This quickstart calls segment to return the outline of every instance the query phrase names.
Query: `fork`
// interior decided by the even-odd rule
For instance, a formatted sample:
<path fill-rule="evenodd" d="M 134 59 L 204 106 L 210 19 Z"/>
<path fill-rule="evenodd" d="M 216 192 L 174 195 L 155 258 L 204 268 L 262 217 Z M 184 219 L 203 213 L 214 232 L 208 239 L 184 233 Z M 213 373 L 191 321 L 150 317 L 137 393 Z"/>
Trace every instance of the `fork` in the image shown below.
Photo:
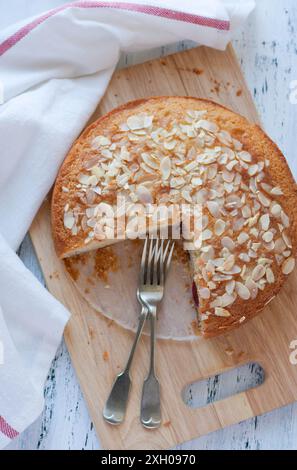
<path fill-rule="evenodd" d="M 156 329 L 156 318 L 157 306 L 162 300 L 164 293 L 164 280 L 170 266 L 174 245 L 169 239 L 164 250 L 164 240 L 160 241 L 158 238 L 151 241 L 150 245 L 149 256 L 152 260 L 148 265 L 147 270 L 142 264 L 141 273 L 141 281 L 139 287 L 139 298 L 148 309 L 148 317 L 150 321 L 150 364 L 148 374 L 144 382 L 142 392 L 140 420 L 145 428 L 154 429 L 160 426 L 161 422 L 160 385 L 155 372 Z"/>
<path fill-rule="evenodd" d="M 141 291 L 149 280 L 154 280 L 154 272 L 152 264 L 158 268 L 158 260 L 162 259 L 162 268 L 157 271 L 162 274 L 162 281 L 164 284 L 164 264 L 167 271 L 171 261 L 165 260 L 168 254 L 169 242 L 163 252 L 163 241 L 159 250 L 156 242 L 152 240 L 148 249 L 148 238 L 146 238 L 142 254 L 139 286 L 137 290 L 137 298 L 142 307 L 141 313 L 139 317 L 139 323 L 132 347 L 124 370 L 116 376 L 115 380 L 103 411 L 103 417 L 109 424 L 118 425 L 122 423 L 125 417 L 131 384 L 130 371 L 137 346 L 146 320 L 149 312 L 149 308 L 146 302 L 144 302 L 141 295 Z M 151 323 L 151 338 L 155 337 L 153 321 Z M 173 246 L 169 254 L 172 255 Z M 151 361 L 152 355 L 154 348 L 151 351 Z"/>

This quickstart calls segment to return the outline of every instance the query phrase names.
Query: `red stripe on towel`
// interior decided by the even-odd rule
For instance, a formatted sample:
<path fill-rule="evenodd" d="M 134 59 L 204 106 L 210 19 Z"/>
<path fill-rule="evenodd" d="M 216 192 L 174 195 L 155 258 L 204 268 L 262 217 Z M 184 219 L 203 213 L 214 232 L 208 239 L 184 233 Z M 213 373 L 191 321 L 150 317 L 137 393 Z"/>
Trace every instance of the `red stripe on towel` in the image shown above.
<path fill-rule="evenodd" d="M 213 28 L 222 31 L 230 31 L 230 21 L 206 17 L 175 10 L 149 5 L 120 2 L 107 2 L 101 1 L 85 2 L 77 1 L 51 10 L 40 16 L 21 28 L 15 33 L 0 44 L 0 56 L 2 55 L 16 44 L 33 30 L 49 18 L 60 12 L 72 7 L 81 8 L 97 8 L 116 9 L 130 11 L 164 18 L 188 23 L 200 26 Z"/>
<path fill-rule="evenodd" d="M 13 439 L 19 435 L 19 434 L 14 428 L 10 426 L 2 416 L 0 416 L 0 432 L 4 434 L 7 437 L 11 439 Z"/>

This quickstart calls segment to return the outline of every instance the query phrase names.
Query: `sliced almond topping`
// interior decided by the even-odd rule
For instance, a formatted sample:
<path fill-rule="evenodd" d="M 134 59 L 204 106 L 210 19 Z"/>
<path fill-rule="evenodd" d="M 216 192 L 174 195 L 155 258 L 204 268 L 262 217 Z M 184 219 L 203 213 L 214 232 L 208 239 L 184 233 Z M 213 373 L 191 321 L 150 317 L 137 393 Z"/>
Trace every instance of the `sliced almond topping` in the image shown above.
<path fill-rule="evenodd" d="M 284 194 L 282 190 L 280 190 L 282 189 L 278 187 L 274 187 L 271 191 L 271 194 L 276 196 L 280 196 Z"/>
<path fill-rule="evenodd" d="M 160 163 L 160 170 L 162 178 L 162 179 L 166 180 L 169 178 L 171 171 L 171 159 L 167 156 L 163 158 Z"/>
<path fill-rule="evenodd" d="M 288 248 L 292 248 L 292 243 L 291 239 L 284 230 L 282 233 L 282 237 L 285 243 Z"/>
<path fill-rule="evenodd" d="M 275 277 L 273 272 L 271 268 L 267 268 L 266 271 L 266 277 L 267 281 L 269 284 L 273 284 L 275 281 Z"/>
<path fill-rule="evenodd" d="M 238 296 L 244 300 L 248 300 L 251 296 L 251 294 L 249 290 L 245 285 L 240 282 L 236 282 L 236 290 L 238 294 Z"/>
<path fill-rule="evenodd" d="M 91 145 L 93 146 L 91 147 L 96 149 L 102 146 L 109 146 L 111 143 L 110 139 L 104 136 L 98 136 L 93 139 Z"/>
<path fill-rule="evenodd" d="M 295 266 L 295 258 L 292 257 L 285 260 L 282 266 L 282 270 L 283 274 L 288 275 L 294 270 Z"/>
<path fill-rule="evenodd" d="M 207 131 L 215 133 L 218 131 L 218 127 L 215 123 L 205 120 L 201 120 L 197 123 L 197 127 L 199 127 Z"/>
<path fill-rule="evenodd" d="M 252 161 L 252 157 L 250 153 L 245 151 L 240 151 L 242 152 L 238 152 L 238 154 L 237 154 L 240 159 L 241 160 L 247 163 L 250 163 Z"/>
<path fill-rule="evenodd" d="M 233 294 L 235 287 L 235 281 L 233 280 L 231 281 L 229 281 L 226 285 L 226 293 L 231 296 Z"/>
<path fill-rule="evenodd" d="M 72 213 L 73 212 L 65 212 L 64 217 L 64 224 L 65 228 L 72 229 L 73 226 L 75 222 L 75 219 Z"/>
<path fill-rule="evenodd" d="M 248 170 L 248 174 L 251 176 L 252 176 L 256 175 L 259 170 L 259 168 L 257 164 L 256 164 L 249 166 Z"/>
<path fill-rule="evenodd" d="M 252 279 L 255 281 L 259 281 L 265 274 L 265 267 L 262 265 L 257 265 L 254 269 L 252 273 Z"/>
<path fill-rule="evenodd" d="M 270 218 L 269 214 L 266 214 L 262 215 L 260 219 L 260 223 L 262 230 L 267 231 L 269 229 L 270 223 Z"/>
<path fill-rule="evenodd" d="M 275 204 L 272 205 L 270 209 L 271 214 L 275 217 L 279 217 L 281 215 L 282 209 L 280 205 L 275 203 Z"/>
<path fill-rule="evenodd" d="M 274 236 L 272 232 L 270 231 L 268 231 L 264 233 L 262 237 L 263 239 L 266 243 L 270 243 L 273 239 Z"/>
<path fill-rule="evenodd" d="M 220 209 L 218 203 L 214 201 L 208 201 L 207 203 L 207 207 L 212 216 L 216 218 L 220 216 Z"/>
<path fill-rule="evenodd" d="M 140 202 L 141 202 L 145 204 L 150 204 L 154 201 L 153 200 L 151 193 L 147 187 L 143 185 L 139 185 L 136 190 L 136 194 Z"/>
<path fill-rule="evenodd" d="M 281 219 L 282 223 L 286 229 L 287 228 L 290 226 L 290 222 L 289 218 L 285 212 L 283 211 L 281 211 Z"/>
<path fill-rule="evenodd" d="M 244 218 L 250 218 L 252 214 L 250 207 L 246 205 L 246 207 L 245 205 L 242 209 L 242 214 Z"/>
<path fill-rule="evenodd" d="M 238 237 L 237 240 L 240 245 L 244 244 L 248 239 L 249 241 L 249 235 L 247 233 L 243 232 L 241 232 Z"/>
<path fill-rule="evenodd" d="M 221 236 L 224 232 L 226 227 L 226 223 L 221 219 L 218 219 L 215 223 L 214 229 L 215 233 L 217 236 Z"/>
<path fill-rule="evenodd" d="M 271 203 L 271 200 L 265 196 L 262 192 L 259 191 L 258 196 L 258 198 L 261 204 L 265 207 L 269 207 Z"/>
<path fill-rule="evenodd" d="M 202 287 L 198 290 L 199 296 L 202 299 L 209 299 L 210 297 L 210 291 L 209 289 L 205 287 Z"/>
<path fill-rule="evenodd" d="M 223 237 L 221 241 L 222 246 L 226 248 L 231 251 L 233 251 L 235 248 L 235 244 L 233 240 L 229 237 Z"/>
<path fill-rule="evenodd" d="M 221 296 L 221 307 L 225 308 L 231 305 L 235 302 L 236 298 L 236 296 L 234 295 L 230 295 L 226 293 Z"/>
<path fill-rule="evenodd" d="M 231 315 L 229 311 L 225 309 L 220 307 L 216 307 L 215 310 L 215 315 L 221 317 L 230 317 Z"/>
<path fill-rule="evenodd" d="M 205 241 L 211 239 L 213 235 L 212 231 L 208 229 L 207 229 L 203 231 L 202 234 L 202 240 Z"/>

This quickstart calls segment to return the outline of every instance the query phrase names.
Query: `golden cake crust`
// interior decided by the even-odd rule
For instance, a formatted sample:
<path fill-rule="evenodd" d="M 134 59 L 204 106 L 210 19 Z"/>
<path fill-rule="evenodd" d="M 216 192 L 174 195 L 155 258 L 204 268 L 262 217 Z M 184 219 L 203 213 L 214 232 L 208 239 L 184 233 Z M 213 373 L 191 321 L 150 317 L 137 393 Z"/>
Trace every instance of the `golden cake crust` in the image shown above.
<path fill-rule="evenodd" d="M 130 102 L 114 110 L 100 118 L 84 130 L 80 137 L 75 141 L 59 172 L 55 185 L 52 198 L 52 229 L 55 246 L 58 256 L 63 258 L 85 246 L 85 233 L 81 230 L 76 234 L 72 234 L 64 225 L 64 214 L 66 205 L 75 205 L 77 198 L 77 178 L 85 162 L 94 157 L 94 153 L 90 147 L 90 140 L 100 135 L 116 136 L 119 132 L 118 126 L 134 113 L 146 113 L 161 116 L 166 121 L 168 115 L 174 114 L 177 120 L 189 109 L 207 111 L 207 120 L 214 122 L 243 144 L 243 150 L 251 154 L 257 162 L 269 160 L 269 179 L 271 186 L 280 188 L 282 194 L 277 196 L 277 201 L 290 219 L 290 225 L 286 230 L 291 240 L 290 254 L 289 258 L 295 257 L 297 248 L 297 189 L 294 179 L 283 155 L 276 145 L 259 126 L 251 123 L 245 118 L 220 105 L 208 100 L 189 97 L 154 97 Z M 238 296 L 231 306 L 226 307 L 229 313 L 228 317 L 212 314 L 206 317 L 209 309 L 207 301 L 200 298 L 200 314 L 202 314 L 200 325 L 202 333 L 205 337 L 210 337 L 227 332 L 239 326 L 259 313 L 278 292 L 286 276 L 283 272 L 283 267 L 274 262 L 273 266 L 274 282 L 265 286 L 264 290 L 260 289 L 254 299 L 244 300 Z M 193 254 L 194 264 L 194 277 L 198 290 L 202 287 L 207 287 L 203 279 L 198 282 L 195 264 L 197 261 L 197 271 L 199 263 Z M 100 199 L 108 202 L 113 202 L 117 192 L 116 186 L 107 196 Z M 210 219 L 209 228 L 213 229 L 216 219 L 208 213 Z M 216 287 L 221 294 L 221 282 Z M 240 246 L 236 246 L 235 252 L 239 254 Z M 217 238 L 213 246 L 221 241 Z"/>

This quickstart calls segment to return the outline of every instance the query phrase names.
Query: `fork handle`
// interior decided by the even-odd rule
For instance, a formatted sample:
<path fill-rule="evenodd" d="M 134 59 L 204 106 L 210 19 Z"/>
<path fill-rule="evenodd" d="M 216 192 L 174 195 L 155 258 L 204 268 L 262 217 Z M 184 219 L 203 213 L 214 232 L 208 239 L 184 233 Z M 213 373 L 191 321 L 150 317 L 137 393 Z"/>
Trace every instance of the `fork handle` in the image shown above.
<path fill-rule="evenodd" d="M 150 362 L 149 371 L 143 385 L 142 394 L 140 419 L 143 426 L 150 429 L 154 429 L 159 427 L 161 423 L 161 414 L 160 391 L 160 385 L 155 373 L 155 360 L 156 338 L 156 308 L 152 308 L 149 310 L 150 330 Z"/>
<path fill-rule="evenodd" d="M 122 423 L 125 416 L 131 385 L 130 370 L 133 360 L 135 351 L 139 341 L 147 316 L 148 310 L 146 306 L 142 306 L 142 310 L 139 319 L 139 323 L 132 347 L 124 370 L 116 376 L 116 377 L 109 396 L 104 407 L 103 414 L 104 419 L 111 424 L 117 425 Z"/>

